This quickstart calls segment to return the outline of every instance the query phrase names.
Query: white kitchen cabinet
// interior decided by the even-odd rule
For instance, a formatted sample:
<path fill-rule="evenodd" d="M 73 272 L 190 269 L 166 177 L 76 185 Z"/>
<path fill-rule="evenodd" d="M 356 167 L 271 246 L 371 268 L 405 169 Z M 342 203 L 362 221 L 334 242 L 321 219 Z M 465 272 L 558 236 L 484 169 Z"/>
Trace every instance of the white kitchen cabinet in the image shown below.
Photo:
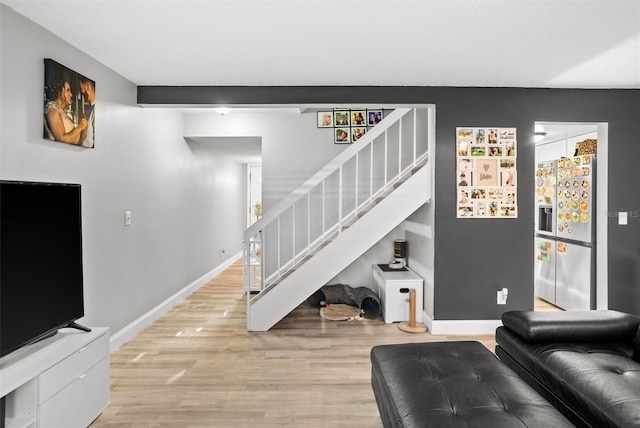
<path fill-rule="evenodd" d="M 374 291 L 379 296 L 382 308 L 383 317 L 386 323 L 405 321 L 409 321 L 409 291 L 414 288 L 416 292 L 416 322 L 421 323 L 423 316 L 423 279 L 410 269 L 383 271 L 379 265 L 373 265 L 374 287 Z"/>
<path fill-rule="evenodd" d="M 6 398 L 5 421 L 5 428 L 60 428 L 86 427 L 109 405 L 110 395 L 109 366 L 109 337 L 107 328 L 93 328 L 90 333 L 72 329 L 64 329 L 54 336 L 16 351 L 0 359 L 0 395 Z"/>

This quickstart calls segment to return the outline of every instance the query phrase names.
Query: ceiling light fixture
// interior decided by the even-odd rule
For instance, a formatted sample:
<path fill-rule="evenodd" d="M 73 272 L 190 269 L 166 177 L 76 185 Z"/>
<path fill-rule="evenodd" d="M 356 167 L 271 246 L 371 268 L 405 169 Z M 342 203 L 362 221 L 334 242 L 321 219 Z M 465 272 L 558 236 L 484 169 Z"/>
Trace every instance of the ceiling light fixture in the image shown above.
<path fill-rule="evenodd" d="M 229 114 L 232 110 L 232 108 L 226 107 L 220 107 L 218 108 L 214 108 L 214 111 L 223 116 L 226 114 Z"/>

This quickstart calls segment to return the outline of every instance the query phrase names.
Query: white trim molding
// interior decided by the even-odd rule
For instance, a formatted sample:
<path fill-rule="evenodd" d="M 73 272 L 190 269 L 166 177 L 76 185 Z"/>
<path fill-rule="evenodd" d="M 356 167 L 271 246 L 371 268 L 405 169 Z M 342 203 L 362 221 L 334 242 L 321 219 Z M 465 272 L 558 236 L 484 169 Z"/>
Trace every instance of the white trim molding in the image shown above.
<path fill-rule="evenodd" d="M 423 312 L 423 318 L 430 334 L 456 334 L 467 335 L 490 334 L 495 334 L 496 329 L 503 324 L 500 320 L 434 320 L 425 312 Z"/>

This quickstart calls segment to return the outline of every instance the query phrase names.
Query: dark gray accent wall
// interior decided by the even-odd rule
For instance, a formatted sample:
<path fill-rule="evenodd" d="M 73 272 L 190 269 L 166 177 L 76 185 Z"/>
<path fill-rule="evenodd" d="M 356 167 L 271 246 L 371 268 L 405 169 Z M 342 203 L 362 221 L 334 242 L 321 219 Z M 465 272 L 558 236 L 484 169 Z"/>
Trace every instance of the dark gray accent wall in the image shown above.
<path fill-rule="evenodd" d="M 435 297 L 435 319 L 496 319 L 504 310 L 532 308 L 533 298 L 533 211 L 534 121 L 582 122 L 608 122 L 609 169 L 608 212 L 640 210 L 640 192 L 635 190 L 636 159 L 640 158 L 640 145 L 634 143 L 636 122 L 640 117 L 640 90 L 588 90 L 497 88 L 440 88 L 432 91 L 429 102 L 436 103 L 436 150 Z M 455 130 L 456 126 L 516 126 L 518 133 L 518 220 L 455 219 Z M 609 237 L 609 308 L 640 314 L 640 218 L 630 218 L 628 226 L 618 226 L 616 217 L 611 216 L 607 225 Z M 510 288 L 508 304 L 504 307 L 495 305 L 495 291 L 503 285 Z"/>
<path fill-rule="evenodd" d="M 608 210 L 611 215 L 607 224 L 609 237 L 608 256 L 609 308 L 640 314 L 640 217 L 640 192 L 637 186 L 640 167 L 640 90 L 597 90 L 518 88 L 391 87 L 138 87 L 138 103 L 164 105 L 217 104 L 333 104 L 356 103 L 411 104 L 436 104 L 435 266 L 434 318 L 438 320 L 463 320 L 498 319 L 504 310 L 533 308 L 533 207 L 534 121 L 575 122 L 608 122 L 609 171 Z M 484 219 L 457 219 L 455 209 L 455 128 L 459 126 L 483 126 L 516 127 L 518 134 L 518 195 L 519 215 L 517 219 L 492 220 Z M 496 306 L 496 289 L 507 286 L 510 290 L 508 305 Z M 614 212 L 627 211 L 631 213 L 628 226 L 618 226 Z"/>

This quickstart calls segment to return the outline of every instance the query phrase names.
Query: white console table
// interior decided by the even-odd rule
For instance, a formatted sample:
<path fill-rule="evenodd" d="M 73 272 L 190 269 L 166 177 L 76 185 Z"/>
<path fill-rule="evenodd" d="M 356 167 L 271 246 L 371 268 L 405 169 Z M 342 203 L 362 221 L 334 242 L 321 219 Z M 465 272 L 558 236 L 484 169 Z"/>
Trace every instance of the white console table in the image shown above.
<path fill-rule="evenodd" d="M 62 329 L 56 335 L 13 352 L 0 359 L 0 397 L 6 397 L 5 428 L 60 428 L 86 427 L 101 414 L 110 403 L 109 358 L 109 339 L 108 328 L 96 327 L 90 333 L 72 329 Z"/>
<path fill-rule="evenodd" d="M 416 322 L 422 323 L 423 314 L 423 279 L 410 269 L 404 270 L 399 270 L 383 271 L 378 264 L 373 266 L 374 286 L 374 291 L 379 297 L 381 302 L 383 315 L 385 323 L 389 323 L 401 321 L 409 321 L 409 289 L 416 289 Z"/>

